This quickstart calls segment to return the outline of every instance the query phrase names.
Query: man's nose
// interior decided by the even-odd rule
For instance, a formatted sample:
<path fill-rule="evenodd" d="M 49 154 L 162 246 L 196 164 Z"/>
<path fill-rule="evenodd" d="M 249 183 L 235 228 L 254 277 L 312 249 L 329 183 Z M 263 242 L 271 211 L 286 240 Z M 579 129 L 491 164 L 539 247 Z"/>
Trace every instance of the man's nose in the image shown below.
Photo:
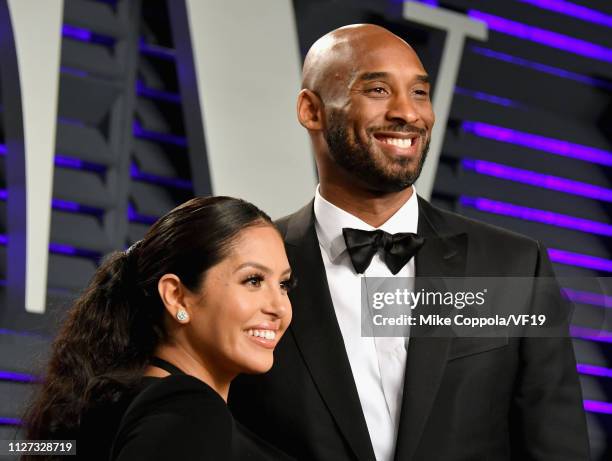
<path fill-rule="evenodd" d="M 390 99 L 386 117 L 390 121 L 402 121 L 408 124 L 414 124 L 420 117 L 415 103 L 408 94 L 400 94 L 395 95 L 394 97 Z"/>

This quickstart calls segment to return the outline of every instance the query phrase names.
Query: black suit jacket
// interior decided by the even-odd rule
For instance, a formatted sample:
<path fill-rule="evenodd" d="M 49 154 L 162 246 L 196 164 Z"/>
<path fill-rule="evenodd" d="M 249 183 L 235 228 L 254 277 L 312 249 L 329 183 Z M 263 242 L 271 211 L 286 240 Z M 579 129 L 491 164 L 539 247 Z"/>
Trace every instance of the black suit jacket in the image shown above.
<path fill-rule="evenodd" d="M 440 338 L 412 337 L 408 347 L 403 396 L 395 460 L 407 461 L 588 460 L 589 452 L 585 418 L 572 345 L 570 338 Z M 313 202 L 277 223 L 284 237 L 290 263 L 299 284 L 290 295 L 293 309 L 293 321 L 277 347 L 273 369 L 263 376 L 240 376 L 231 384 L 229 404 L 236 418 L 268 441 L 301 460 L 341 461 L 346 460 L 376 460 L 330 295 L 314 224 Z M 427 239 L 415 260 L 416 276 L 552 276 L 552 269 L 545 250 L 534 240 L 438 209 L 419 197 L 418 233 Z"/>

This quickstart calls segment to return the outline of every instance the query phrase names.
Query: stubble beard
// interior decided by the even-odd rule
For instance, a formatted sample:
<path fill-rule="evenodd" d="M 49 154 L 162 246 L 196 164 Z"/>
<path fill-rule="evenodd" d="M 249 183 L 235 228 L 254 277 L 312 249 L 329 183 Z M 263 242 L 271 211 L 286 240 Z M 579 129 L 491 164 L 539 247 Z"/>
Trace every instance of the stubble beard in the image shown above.
<path fill-rule="evenodd" d="M 350 139 L 347 130 L 347 119 L 344 113 L 338 110 L 332 110 L 328 118 L 328 126 L 324 133 L 331 157 L 336 164 L 348 173 L 358 179 L 369 188 L 378 192 L 398 192 L 412 186 L 420 175 L 429 150 L 430 139 L 426 142 L 414 167 L 411 158 L 399 158 L 391 159 L 383 155 L 376 155 L 373 137 L 370 137 L 367 145 Z M 395 124 L 392 128 L 384 128 L 389 131 L 406 132 L 414 132 L 415 128 Z"/>

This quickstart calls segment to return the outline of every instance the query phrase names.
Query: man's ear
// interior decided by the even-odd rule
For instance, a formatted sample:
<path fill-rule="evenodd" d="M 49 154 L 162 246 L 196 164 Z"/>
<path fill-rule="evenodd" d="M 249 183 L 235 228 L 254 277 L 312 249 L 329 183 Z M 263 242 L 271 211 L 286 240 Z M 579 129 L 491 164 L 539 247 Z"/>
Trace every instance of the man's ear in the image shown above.
<path fill-rule="evenodd" d="M 185 301 L 186 293 L 186 289 L 176 274 L 164 274 L 158 282 L 158 291 L 161 299 L 168 313 L 173 320 L 179 323 L 189 323 L 189 319 L 191 318 L 191 312 L 190 308 Z M 181 316 L 177 319 L 177 315 L 181 310 L 187 313 L 187 317 Z"/>
<path fill-rule="evenodd" d="M 298 93 L 297 106 L 297 114 L 298 120 L 302 126 L 311 131 L 318 131 L 323 129 L 323 104 L 319 96 L 314 92 L 308 89 L 303 89 Z"/>

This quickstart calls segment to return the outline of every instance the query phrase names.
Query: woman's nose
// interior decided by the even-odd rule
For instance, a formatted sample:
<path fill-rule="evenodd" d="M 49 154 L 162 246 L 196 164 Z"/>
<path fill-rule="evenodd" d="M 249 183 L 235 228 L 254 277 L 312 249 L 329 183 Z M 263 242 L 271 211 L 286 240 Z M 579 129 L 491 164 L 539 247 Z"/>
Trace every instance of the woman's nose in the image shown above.
<path fill-rule="evenodd" d="M 279 318 L 286 316 L 288 312 L 291 308 L 289 299 L 286 292 L 280 287 L 275 289 L 270 290 L 269 294 L 264 307 L 264 312 L 271 314 Z"/>

